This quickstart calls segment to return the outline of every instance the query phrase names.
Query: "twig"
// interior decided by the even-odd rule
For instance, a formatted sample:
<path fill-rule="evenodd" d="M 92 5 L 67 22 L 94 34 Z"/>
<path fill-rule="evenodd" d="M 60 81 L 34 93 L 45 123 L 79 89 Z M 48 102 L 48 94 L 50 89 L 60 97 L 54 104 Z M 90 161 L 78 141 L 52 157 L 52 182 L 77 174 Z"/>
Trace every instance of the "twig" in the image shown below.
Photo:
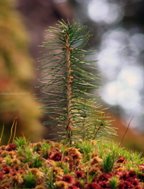
<path fill-rule="evenodd" d="M 3 125 L 0 138 L 0 144 L 1 144 L 4 132 L 4 123 Z"/>
<path fill-rule="evenodd" d="M 122 137 L 121 142 L 120 140 L 119 146 L 121 146 L 123 142 L 128 131 L 130 127 L 131 123 L 133 119 L 133 116 L 132 116 L 128 124 L 124 134 Z"/>
<path fill-rule="evenodd" d="M 16 128 L 15 127 L 17 126 L 15 126 L 17 122 L 16 123 L 16 118 L 13 122 L 12 126 L 11 127 L 10 136 L 8 141 L 8 145 L 13 138 L 13 136 L 15 136 Z M 13 132 L 13 130 L 14 130 L 14 131 Z M 14 132 L 14 135 L 13 134 Z"/>

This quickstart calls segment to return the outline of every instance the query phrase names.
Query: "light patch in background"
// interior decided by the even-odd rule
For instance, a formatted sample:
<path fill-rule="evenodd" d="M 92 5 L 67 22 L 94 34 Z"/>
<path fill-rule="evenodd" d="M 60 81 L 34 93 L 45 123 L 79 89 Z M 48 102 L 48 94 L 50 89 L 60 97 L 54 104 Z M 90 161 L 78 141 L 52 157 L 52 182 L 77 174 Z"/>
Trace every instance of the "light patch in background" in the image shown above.
<path fill-rule="evenodd" d="M 115 78 L 117 75 L 122 66 L 122 65 L 126 65 L 128 62 L 132 62 L 132 61 L 128 59 L 132 59 L 131 58 L 126 52 L 127 45 L 129 41 L 129 37 L 128 33 L 124 30 L 120 28 L 119 29 L 113 30 L 111 30 L 107 32 L 102 36 L 102 40 L 100 48 L 100 50 L 96 56 L 98 57 L 98 65 L 101 71 L 106 78 L 106 79 L 111 80 L 115 79 Z"/>
<path fill-rule="evenodd" d="M 139 92 L 141 92 L 137 89 L 141 89 L 142 85 L 142 78 L 141 71 L 136 67 L 135 73 L 133 73 L 134 74 L 132 78 L 132 74 L 131 76 L 132 72 L 124 69 L 120 72 L 119 76 L 116 81 L 113 81 L 108 83 L 104 86 L 102 87 L 101 91 L 101 95 L 104 101 L 111 105 L 118 105 L 125 109 L 126 110 L 131 112 L 138 111 L 140 110 L 138 110 L 140 107 L 140 96 Z"/>
<path fill-rule="evenodd" d="M 125 68 L 121 70 L 121 71 L 118 76 L 118 80 L 121 81 L 121 82 L 126 84 L 128 88 L 132 88 L 139 91 L 143 88 L 143 72 L 142 68 L 136 66 L 132 66 L 128 65 L 130 66 L 125 66 Z"/>
<path fill-rule="evenodd" d="M 119 114 L 123 119 L 129 121 L 130 116 L 133 116 L 133 126 L 143 130 L 144 114 L 144 98 L 143 94 L 144 86 L 144 68 L 143 64 L 144 48 L 144 35 L 141 31 L 139 27 L 135 26 L 129 27 L 129 29 L 121 27 L 119 23 L 123 17 L 125 9 L 126 1 L 104 0 L 75 0 L 79 3 L 84 7 L 84 10 L 87 10 L 87 15 L 95 24 L 101 33 L 99 33 L 101 41 L 100 45 L 97 49 L 97 43 L 96 46 L 97 51 L 93 59 L 97 59 L 97 63 L 96 63 L 103 78 L 103 85 L 100 89 L 100 94 L 104 102 L 112 106 L 117 108 Z"/>
<path fill-rule="evenodd" d="M 132 33 L 121 28 L 116 28 L 118 29 L 110 30 L 103 35 L 101 44 L 100 49 L 96 56 L 98 57 L 98 66 L 104 78 L 104 84 L 100 90 L 100 94 L 103 100 L 108 104 L 121 107 L 126 114 L 132 113 L 135 117 L 135 123 L 134 127 L 138 127 L 143 124 L 138 121 L 137 117 L 141 117 L 144 110 L 143 105 L 143 95 L 141 92 L 144 86 L 144 68 L 139 64 L 140 58 L 139 60 L 140 55 L 144 50 L 144 35 L 140 33 Z"/>
<path fill-rule="evenodd" d="M 121 7 L 121 6 L 116 3 L 107 2 L 109 1 L 107 0 L 91 0 L 88 5 L 88 14 L 90 18 L 91 19 L 96 22 L 98 23 L 102 23 L 111 24 L 118 21 L 119 19 L 120 21 L 123 15 L 123 13 Z"/>

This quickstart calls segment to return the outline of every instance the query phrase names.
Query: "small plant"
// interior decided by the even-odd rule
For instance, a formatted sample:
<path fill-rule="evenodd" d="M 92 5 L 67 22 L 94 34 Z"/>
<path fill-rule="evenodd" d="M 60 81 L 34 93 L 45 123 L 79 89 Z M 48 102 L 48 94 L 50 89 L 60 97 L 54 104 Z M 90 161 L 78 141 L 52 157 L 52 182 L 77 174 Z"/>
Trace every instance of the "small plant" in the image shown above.
<path fill-rule="evenodd" d="M 17 148 L 22 147 L 26 147 L 24 146 L 28 145 L 28 140 L 27 142 L 26 138 L 22 137 L 17 138 L 17 136 L 14 141 L 15 145 L 16 143 Z"/>
<path fill-rule="evenodd" d="M 66 138 L 68 143 L 71 145 L 72 141 L 82 139 L 82 140 L 93 139 L 100 135 L 111 134 L 111 135 L 115 133 L 113 129 L 109 125 L 108 121 L 105 121 L 105 115 L 102 107 L 98 104 L 95 95 L 91 92 L 97 88 L 97 84 L 98 78 L 95 71 L 95 61 L 88 61 L 87 58 L 89 54 L 85 48 L 89 39 L 90 35 L 86 27 L 82 26 L 77 23 L 72 23 L 61 21 L 55 27 L 51 27 L 45 34 L 49 36 L 48 40 L 46 37 L 42 46 L 44 53 L 40 59 L 42 71 L 41 85 L 40 86 L 44 97 L 45 111 L 48 116 L 47 125 L 52 125 L 56 128 L 55 133 L 56 137 L 61 136 L 61 138 Z"/>
<path fill-rule="evenodd" d="M 41 151 L 43 155 L 44 158 L 47 158 L 48 157 L 48 153 L 51 147 L 51 145 L 45 142 L 41 145 Z"/>
<path fill-rule="evenodd" d="M 42 160 L 39 155 L 35 155 L 32 159 L 31 167 L 38 168 L 42 166 Z"/>
<path fill-rule="evenodd" d="M 119 182 L 118 178 L 116 177 L 112 177 L 109 182 L 110 188 L 113 189 L 117 189 Z"/>
<path fill-rule="evenodd" d="M 7 165 L 11 165 L 12 163 L 11 157 L 12 156 L 8 155 L 5 157 L 5 161 Z"/>
<path fill-rule="evenodd" d="M 103 161 L 103 168 L 104 172 L 108 173 L 112 171 L 116 158 L 115 154 L 113 151 L 111 154 L 111 152 L 107 155 L 106 156 Z"/>
<path fill-rule="evenodd" d="M 63 169 L 64 174 L 68 174 L 70 170 L 69 169 L 69 164 L 65 162 L 57 162 L 57 166 Z"/>
<path fill-rule="evenodd" d="M 80 152 L 84 154 L 84 161 L 88 161 L 90 158 L 91 153 L 94 151 L 94 146 L 91 142 L 87 141 L 80 141 L 82 142 L 78 142 L 76 145 L 76 148 L 78 148 Z"/>
<path fill-rule="evenodd" d="M 33 153 L 32 149 L 28 146 L 24 147 L 26 148 L 19 147 L 18 150 L 19 155 L 23 157 L 23 162 L 26 162 L 24 163 L 29 162 L 33 159 Z"/>
<path fill-rule="evenodd" d="M 54 174 L 52 169 L 48 169 L 47 172 L 47 179 L 46 183 L 48 188 L 51 189 L 56 189 L 56 187 L 54 183 Z"/>
<path fill-rule="evenodd" d="M 34 175 L 30 172 L 28 173 L 25 175 L 24 174 L 24 178 L 22 179 L 24 179 L 24 183 L 23 183 L 25 188 L 34 188 L 36 185 L 36 179 L 35 175 Z"/>

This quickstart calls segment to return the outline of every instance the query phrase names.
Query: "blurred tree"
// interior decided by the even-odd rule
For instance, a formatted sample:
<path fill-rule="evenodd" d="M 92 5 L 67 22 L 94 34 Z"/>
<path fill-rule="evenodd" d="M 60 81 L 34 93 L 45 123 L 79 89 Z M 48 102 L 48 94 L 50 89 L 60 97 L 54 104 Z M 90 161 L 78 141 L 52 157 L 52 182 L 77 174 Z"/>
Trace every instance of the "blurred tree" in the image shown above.
<path fill-rule="evenodd" d="M 39 119 L 41 115 L 40 105 L 35 101 L 34 96 L 30 90 L 30 83 L 34 77 L 34 73 L 32 61 L 29 56 L 27 49 L 27 40 L 25 30 L 17 13 L 14 9 L 13 5 L 13 1 L 6 0 L 4 1 L 0 1 L 0 62 L 0 127 L 1 131 L 4 124 L 4 133 L 3 142 L 6 142 L 10 136 L 10 130 L 15 128 L 12 128 L 12 124 L 15 120 L 15 127 L 17 124 L 16 133 L 17 136 L 23 135 L 33 140 L 36 140 L 42 137 L 42 127 L 40 123 Z"/>

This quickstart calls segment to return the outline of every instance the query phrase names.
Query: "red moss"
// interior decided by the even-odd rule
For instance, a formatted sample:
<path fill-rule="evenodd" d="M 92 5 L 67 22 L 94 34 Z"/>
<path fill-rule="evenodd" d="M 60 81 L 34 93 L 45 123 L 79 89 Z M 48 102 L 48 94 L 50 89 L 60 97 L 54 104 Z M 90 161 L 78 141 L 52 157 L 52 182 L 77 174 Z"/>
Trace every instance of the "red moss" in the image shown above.
<path fill-rule="evenodd" d="M 99 176 L 98 181 L 108 181 L 108 179 L 113 175 L 109 173 L 104 173 Z"/>
<path fill-rule="evenodd" d="M 49 157 L 51 159 L 55 161 L 61 161 L 62 155 L 60 152 L 52 152 Z"/>
<path fill-rule="evenodd" d="M 143 189 L 138 185 L 140 184 L 135 185 L 131 182 L 126 180 L 124 180 L 120 182 L 118 186 L 118 189 Z"/>
<path fill-rule="evenodd" d="M 128 173 L 128 176 L 131 177 L 136 177 L 136 172 L 134 170 L 130 170 Z"/>
<path fill-rule="evenodd" d="M 76 178 L 80 179 L 78 178 L 84 178 L 85 177 L 85 173 L 82 171 L 76 171 L 75 174 L 76 174 Z"/>
<path fill-rule="evenodd" d="M 49 150 L 47 158 L 42 158 L 42 166 L 48 168 L 51 172 L 49 173 L 53 175 L 53 183 L 59 188 L 64 189 L 110 189 L 110 181 L 112 177 L 116 176 L 118 179 L 118 189 L 142 189 L 143 187 L 142 185 L 144 181 L 144 164 L 139 165 L 139 172 L 135 172 L 134 170 L 126 170 L 126 167 L 123 165 L 127 160 L 122 156 L 119 157 L 113 169 L 110 173 L 106 173 L 102 172 L 101 159 L 96 155 L 92 157 L 89 163 L 83 163 L 83 154 L 77 149 L 73 147 L 67 148 L 62 155 L 60 150 L 60 146 L 54 144 L 53 142 L 53 147 Z M 5 189 L 5 184 L 8 185 L 7 188 L 12 188 L 14 184 L 18 184 L 18 186 L 23 187 L 23 175 L 28 172 L 32 172 L 32 168 L 30 167 L 31 163 L 31 159 L 26 163 L 23 162 L 23 156 L 20 155 L 16 149 L 16 145 L 12 144 L 7 144 L 9 145 L 0 147 L 0 181 L 3 181 L 4 184 L 0 184 L 0 189 Z M 37 184 L 42 184 L 45 180 L 46 176 L 43 172 L 36 168 L 35 167 L 36 174 L 35 175 L 37 180 Z M 44 156 L 43 155 L 40 149 L 41 149 L 41 145 L 29 145 L 31 151 L 40 156 Z M 65 169 L 62 165 L 66 163 L 68 169 Z M 87 175 L 92 179 L 88 183 Z M 10 157 L 10 166 L 8 163 Z M 70 172 L 64 172 L 68 170 Z"/>
<path fill-rule="evenodd" d="M 2 172 L 0 172 L 0 180 L 3 179 L 4 175 L 4 173 Z"/>
<path fill-rule="evenodd" d="M 94 183 L 87 184 L 85 189 L 102 189 L 100 185 L 98 183 L 92 182 Z"/>
<path fill-rule="evenodd" d="M 79 187 L 75 186 L 69 186 L 68 189 L 79 189 Z"/>
<path fill-rule="evenodd" d="M 75 183 L 75 180 L 73 176 L 66 174 L 68 175 L 64 175 L 62 179 L 64 181 L 68 183 L 73 184 Z"/>
<path fill-rule="evenodd" d="M 11 151 L 16 150 L 16 144 L 11 143 L 9 144 L 8 145 L 6 148 L 7 151 Z"/>
<path fill-rule="evenodd" d="M 120 156 L 117 161 L 117 163 L 125 163 L 126 161 L 126 159 L 122 156 Z"/>
<path fill-rule="evenodd" d="M 4 174 L 6 174 L 10 173 L 10 168 L 7 166 L 3 166 L 3 169 L 2 170 Z"/>

